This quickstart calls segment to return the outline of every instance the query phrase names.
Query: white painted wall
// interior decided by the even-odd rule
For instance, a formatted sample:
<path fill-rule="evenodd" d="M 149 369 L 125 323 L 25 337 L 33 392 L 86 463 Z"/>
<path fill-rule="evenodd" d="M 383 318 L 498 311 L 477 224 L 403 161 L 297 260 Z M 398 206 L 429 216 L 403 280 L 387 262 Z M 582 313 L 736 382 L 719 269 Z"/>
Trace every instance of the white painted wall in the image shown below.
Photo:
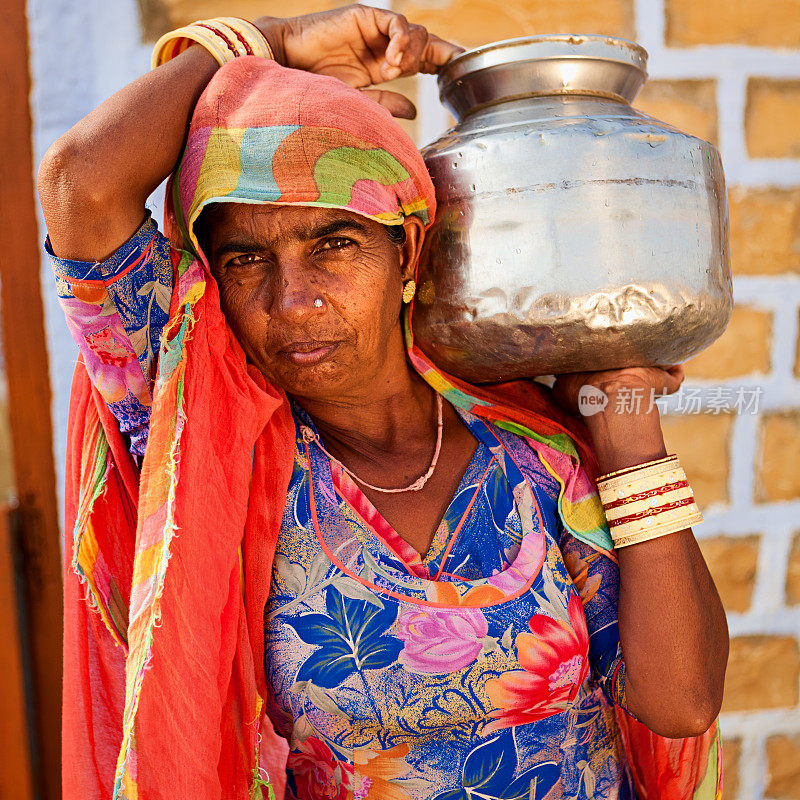
<path fill-rule="evenodd" d="M 107 97 L 149 69 L 151 46 L 141 44 L 137 0 L 28 0 L 28 11 L 31 55 L 33 136 L 34 161 L 36 166 L 50 144 Z M 49 261 L 42 250 L 42 286 L 53 398 L 54 454 L 57 473 L 59 499 L 63 498 L 66 427 L 70 386 L 77 350 L 67 328 L 56 297 Z M 45 236 L 44 223 L 40 216 L 41 239 Z"/>

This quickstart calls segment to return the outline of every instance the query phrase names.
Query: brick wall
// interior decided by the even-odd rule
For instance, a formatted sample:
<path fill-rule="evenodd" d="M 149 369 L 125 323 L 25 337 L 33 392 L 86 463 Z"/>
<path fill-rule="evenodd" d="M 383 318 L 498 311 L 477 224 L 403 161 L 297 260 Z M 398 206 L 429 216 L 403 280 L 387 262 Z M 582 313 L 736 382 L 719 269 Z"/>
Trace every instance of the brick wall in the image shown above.
<path fill-rule="evenodd" d="M 693 404 L 670 398 L 664 424 L 669 447 L 681 456 L 707 521 L 696 529 L 728 612 L 732 643 L 722 722 L 726 761 L 725 800 L 800 800 L 800 442 L 800 344 L 798 337 L 800 298 L 800 0 L 527 0 L 392 0 L 382 3 L 467 46 L 530 33 L 562 32 L 614 34 L 636 39 L 650 51 L 650 80 L 636 105 L 643 110 L 720 146 L 730 188 L 732 255 L 736 305 L 730 326 L 722 338 L 686 366 Z M 141 0 L 148 34 L 210 13 L 286 15 L 283 0 Z M 450 120 L 437 101 L 435 82 L 428 77 L 395 82 L 420 106 L 420 117 L 406 127 L 421 145 L 445 130 Z M 292 13 L 335 7 L 335 0 L 297 0 Z M 751 407 L 731 406 L 738 393 Z"/>

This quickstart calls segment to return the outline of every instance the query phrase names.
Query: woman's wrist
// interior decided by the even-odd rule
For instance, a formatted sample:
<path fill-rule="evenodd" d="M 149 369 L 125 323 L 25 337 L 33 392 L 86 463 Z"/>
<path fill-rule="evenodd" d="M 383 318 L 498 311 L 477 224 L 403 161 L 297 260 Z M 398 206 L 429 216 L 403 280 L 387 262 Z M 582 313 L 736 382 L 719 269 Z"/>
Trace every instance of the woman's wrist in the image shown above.
<path fill-rule="evenodd" d="M 599 469 L 602 474 L 633 466 L 663 457 L 667 454 L 660 423 L 659 410 L 654 404 L 652 408 L 637 411 L 622 411 L 614 397 L 609 397 L 609 401 L 604 411 L 585 418 L 585 422 L 591 434 Z"/>
<path fill-rule="evenodd" d="M 286 51 L 284 42 L 284 38 L 287 28 L 287 20 L 275 17 L 263 16 L 253 21 L 253 24 L 259 29 L 266 39 L 273 53 L 275 61 L 282 66 L 290 67 L 293 65 L 286 63 Z"/>
<path fill-rule="evenodd" d="M 173 59 L 175 62 L 187 65 L 187 69 L 191 70 L 191 74 L 196 75 L 199 80 L 204 81 L 203 86 L 208 83 L 219 68 L 219 64 L 211 53 L 204 47 L 200 44 L 195 42 L 191 44 L 188 48 Z"/>

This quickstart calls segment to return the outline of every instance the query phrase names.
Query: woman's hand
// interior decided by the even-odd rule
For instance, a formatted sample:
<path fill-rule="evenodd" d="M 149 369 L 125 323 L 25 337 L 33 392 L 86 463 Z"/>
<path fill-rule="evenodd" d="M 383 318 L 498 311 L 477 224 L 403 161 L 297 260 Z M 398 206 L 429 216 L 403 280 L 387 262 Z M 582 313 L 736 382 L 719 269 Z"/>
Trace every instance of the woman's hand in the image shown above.
<path fill-rule="evenodd" d="M 409 23 L 403 15 L 362 5 L 352 5 L 340 9 L 285 19 L 262 17 L 254 22 L 268 39 L 278 61 L 286 66 L 335 77 L 356 88 L 363 88 L 417 72 L 434 73 L 463 49 L 428 32 L 423 26 Z M 369 94 L 396 117 L 412 118 L 417 114 L 412 102 L 399 93 L 370 89 Z"/>
<path fill-rule="evenodd" d="M 571 373 L 558 376 L 553 388 L 555 400 L 574 415 L 581 414 L 590 431 L 601 472 L 606 473 L 662 457 L 666 455 L 658 409 L 654 402 L 657 397 L 677 392 L 685 377 L 683 367 L 679 365 L 664 367 L 635 367 L 604 371 Z"/>
<path fill-rule="evenodd" d="M 682 365 L 674 365 L 666 367 L 633 367 L 611 370 L 569 373 L 557 376 L 553 389 L 555 399 L 566 409 L 576 415 L 592 416 L 596 413 L 604 413 L 608 412 L 625 413 L 623 408 L 641 406 L 645 409 L 649 408 L 655 397 L 674 393 L 680 388 L 685 376 Z M 583 399 L 591 394 L 600 399 L 598 394 L 580 390 L 585 386 L 589 386 L 603 392 L 609 400 L 603 409 L 598 412 L 599 403 Z"/>

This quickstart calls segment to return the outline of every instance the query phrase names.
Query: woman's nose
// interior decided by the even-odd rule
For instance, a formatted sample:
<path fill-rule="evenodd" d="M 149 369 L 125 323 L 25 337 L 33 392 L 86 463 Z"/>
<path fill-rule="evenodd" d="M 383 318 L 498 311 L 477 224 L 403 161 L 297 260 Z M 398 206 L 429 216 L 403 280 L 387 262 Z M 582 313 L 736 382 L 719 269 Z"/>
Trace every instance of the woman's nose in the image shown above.
<path fill-rule="evenodd" d="M 322 302 L 322 294 L 312 277 L 312 266 L 299 259 L 285 259 L 280 263 L 274 273 L 270 294 L 268 312 L 270 317 L 283 319 L 296 324 L 304 322 L 307 318 L 321 314 L 324 310 L 324 302 Z"/>

